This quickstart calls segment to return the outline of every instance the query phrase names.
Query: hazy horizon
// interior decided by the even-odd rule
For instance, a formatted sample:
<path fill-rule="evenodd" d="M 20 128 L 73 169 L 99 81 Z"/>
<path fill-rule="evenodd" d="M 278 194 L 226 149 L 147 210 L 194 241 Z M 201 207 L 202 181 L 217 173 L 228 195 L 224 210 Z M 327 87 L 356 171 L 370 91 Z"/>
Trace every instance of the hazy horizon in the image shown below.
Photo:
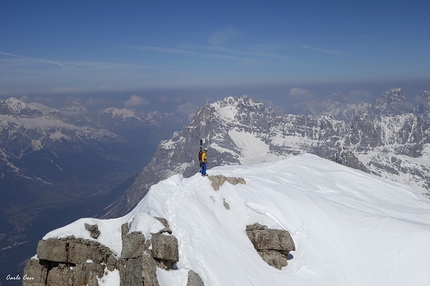
<path fill-rule="evenodd" d="M 430 2 L 422 0 L 389 2 L 362 1 L 354 3 L 334 0 L 324 1 L 271 1 L 265 4 L 258 1 L 205 2 L 149 1 L 119 2 L 115 1 L 77 1 L 70 3 L 52 1 L 34 2 L 18 1 L 0 2 L 0 98 L 17 97 L 44 104 L 58 106 L 74 99 L 85 103 L 88 108 L 100 108 L 108 106 L 132 106 L 145 110 L 173 110 L 181 104 L 190 103 L 197 106 L 229 96 L 248 95 L 267 104 L 286 109 L 289 104 L 309 100 L 322 100 L 337 92 L 344 94 L 350 102 L 369 101 L 392 88 L 402 88 L 406 96 L 411 102 L 425 90 L 430 90 L 430 59 L 428 55 L 430 19 L 427 14 L 430 9 Z"/>

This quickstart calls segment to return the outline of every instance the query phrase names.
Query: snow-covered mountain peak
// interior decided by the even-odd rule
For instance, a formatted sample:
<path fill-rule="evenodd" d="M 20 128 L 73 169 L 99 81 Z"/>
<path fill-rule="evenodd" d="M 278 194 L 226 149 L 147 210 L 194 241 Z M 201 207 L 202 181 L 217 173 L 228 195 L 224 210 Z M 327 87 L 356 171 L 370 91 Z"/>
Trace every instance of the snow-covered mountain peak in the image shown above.
<path fill-rule="evenodd" d="M 239 122 L 243 124 L 249 124 L 258 117 L 259 118 L 269 115 L 274 115 L 274 113 L 271 109 L 265 108 L 264 104 L 255 100 L 247 95 L 240 97 L 227 97 L 223 100 L 218 101 L 206 106 L 211 110 L 211 116 L 218 119 L 226 124 L 235 124 Z"/>
<path fill-rule="evenodd" d="M 89 113 L 89 110 L 79 102 L 73 102 L 71 105 L 64 107 L 60 109 L 60 112 L 66 115 L 80 115 Z"/>
<path fill-rule="evenodd" d="M 430 91 L 424 91 L 421 96 L 425 101 L 430 102 Z"/>
<path fill-rule="evenodd" d="M 0 103 L 0 108 L 1 114 L 8 115 L 31 116 L 31 117 L 35 116 L 39 116 L 56 109 L 52 109 L 45 107 L 47 106 L 42 106 L 38 104 L 25 103 L 25 102 L 14 97 L 11 97 L 1 102 Z"/>
<path fill-rule="evenodd" d="M 124 120 L 128 118 L 138 118 L 140 117 L 136 114 L 137 112 L 138 111 L 133 109 L 127 108 L 123 108 L 119 109 L 119 108 L 112 107 L 103 110 L 102 113 L 109 114 L 110 114 L 112 118 L 116 117 L 121 119 Z"/>
<path fill-rule="evenodd" d="M 382 94 L 380 98 L 382 99 L 386 99 L 389 102 L 403 102 L 407 101 L 405 96 L 401 88 L 394 88 L 392 89 L 387 91 Z"/>
<path fill-rule="evenodd" d="M 414 110 L 414 106 L 408 101 L 400 88 L 394 88 L 383 93 L 379 98 L 375 99 L 372 105 L 372 113 L 376 115 L 397 115 L 407 113 L 412 113 Z"/>
<path fill-rule="evenodd" d="M 17 113 L 24 109 L 29 109 L 28 104 L 14 97 L 12 97 L 5 100 L 5 102 L 9 107 L 12 110 Z"/>
<path fill-rule="evenodd" d="M 255 100 L 249 96 L 245 95 L 241 97 L 236 97 L 230 96 L 225 98 L 225 99 L 212 103 L 211 106 L 212 106 L 218 110 L 225 108 L 231 109 L 232 108 L 239 110 L 242 108 L 247 108 L 262 109 L 264 108 L 264 104 Z"/>
<path fill-rule="evenodd" d="M 345 96 L 339 92 L 337 93 L 335 93 L 330 96 L 328 100 L 332 102 L 342 103 L 343 104 L 347 103 L 347 100 Z"/>

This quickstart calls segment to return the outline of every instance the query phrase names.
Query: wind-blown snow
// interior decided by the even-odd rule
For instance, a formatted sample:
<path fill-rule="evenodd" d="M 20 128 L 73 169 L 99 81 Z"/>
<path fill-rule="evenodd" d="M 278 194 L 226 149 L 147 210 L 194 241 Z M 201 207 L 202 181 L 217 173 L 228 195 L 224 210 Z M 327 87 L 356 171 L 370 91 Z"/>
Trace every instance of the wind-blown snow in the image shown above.
<path fill-rule="evenodd" d="M 120 253 L 120 224 L 134 221 L 133 230 L 154 231 L 160 227 L 149 215 L 166 218 L 179 242 L 179 255 L 178 270 L 167 271 L 156 270 L 160 285 L 186 285 L 187 270 L 191 269 L 198 273 L 207 285 L 430 285 L 430 201 L 412 188 L 361 172 L 312 155 L 300 155 L 289 159 L 247 166 L 223 166 L 208 170 L 209 175 L 221 174 L 227 176 L 244 177 L 246 184 L 231 185 L 226 182 L 218 191 L 214 191 L 207 177 L 195 176 L 185 179 L 180 175 L 176 175 L 153 186 L 145 197 L 130 214 L 118 219 L 108 220 L 83 219 L 48 234 L 44 238 L 63 236 L 70 234 L 90 239 L 89 234 L 83 227 L 83 222 L 98 223 L 101 234 L 98 241 Z M 296 245 L 288 266 L 280 270 L 267 265 L 256 252 L 245 231 L 246 225 L 257 222 L 273 228 L 289 230 Z M 119 278 L 113 272 L 111 284 L 104 285 L 114 285 Z M 224 199 L 230 205 L 229 211 L 223 206 Z"/>

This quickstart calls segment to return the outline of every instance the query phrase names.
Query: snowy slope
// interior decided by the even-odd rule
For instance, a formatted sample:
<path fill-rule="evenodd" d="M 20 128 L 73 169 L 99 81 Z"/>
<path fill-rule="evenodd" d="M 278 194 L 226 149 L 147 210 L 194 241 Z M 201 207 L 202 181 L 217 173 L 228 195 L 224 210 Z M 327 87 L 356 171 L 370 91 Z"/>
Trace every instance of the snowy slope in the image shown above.
<path fill-rule="evenodd" d="M 83 226 L 83 222 L 98 223 L 101 234 L 98 240 L 119 254 L 121 250 L 120 225 L 125 222 L 132 222 L 132 231 L 140 230 L 147 235 L 163 227 L 150 216 L 164 217 L 168 220 L 173 233 L 179 240 L 179 255 L 178 270 L 168 271 L 158 269 L 157 274 L 160 285 L 186 285 L 187 269 L 192 269 L 198 273 L 207 285 L 421 285 L 430 285 L 430 205 L 430 201 L 412 188 L 370 175 L 312 155 L 301 155 L 282 160 L 251 165 L 217 167 L 209 170 L 210 175 L 221 174 L 227 176 L 244 177 L 246 185 L 232 185 L 225 183 L 218 191 L 214 191 L 208 179 L 197 174 L 189 178 L 176 175 L 153 186 L 132 212 L 121 218 L 108 220 L 83 219 L 47 234 L 44 238 L 72 235 L 92 239 Z M 273 228 L 289 230 L 296 245 L 288 266 L 280 270 L 267 265 L 259 256 L 248 239 L 245 231 L 246 225 L 257 222 Z M 105 285 L 118 285 L 119 277 L 117 271 L 99 280 Z M 230 205 L 229 211 L 224 207 L 223 200 Z"/>

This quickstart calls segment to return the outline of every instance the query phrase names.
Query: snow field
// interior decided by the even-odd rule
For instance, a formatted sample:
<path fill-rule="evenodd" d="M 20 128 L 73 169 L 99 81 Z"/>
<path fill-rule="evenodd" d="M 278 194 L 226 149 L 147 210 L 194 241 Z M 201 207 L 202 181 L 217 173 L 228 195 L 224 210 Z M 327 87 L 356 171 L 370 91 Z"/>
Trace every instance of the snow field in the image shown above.
<path fill-rule="evenodd" d="M 177 264 L 178 270 L 166 271 L 158 269 L 157 274 L 160 285 L 186 285 L 187 271 L 191 269 L 198 273 L 207 285 L 415 285 L 430 285 L 430 243 L 430 201 L 411 188 L 346 167 L 313 155 L 302 155 L 283 160 L 247 166 L 224 166 L 208 170 L 209 175 L 221 174 L 226 176 L 243 177 L 246 181 L 246 185 L 239 184 L 234 186 L 226 182 L 217 192 L 212 189 L 209 179 L 198 174 L 186 179 L 179 174 L 155 185 L 130 214 L 118 219 L 108 220 L 83 219 L 50 233 L 45 237 L 57 237 L 72 234 L 90 239 L 88 231 L 82 231 L 83 220 L 98 224 L 101 234 L 98 240 L 120 254 L 120 225 L 127 221 L 132 223 L 134 230 L 141 230 L 145 233 L 153 232 L 160 227 L 150 216 L 166 217 L 174 234 L 178 239 L 180 260 Z M 275 228 L 289 230 L 297 247 L 289 258 L 289 265 L 280 270 L 267 265 L 256 252 L 245 231 L 246 225 L 257 222 Z M 224 207 L 223 200 L 229 204 L 229 211 Z M 110 283 L 117 281 L 114 273 Z"/>

